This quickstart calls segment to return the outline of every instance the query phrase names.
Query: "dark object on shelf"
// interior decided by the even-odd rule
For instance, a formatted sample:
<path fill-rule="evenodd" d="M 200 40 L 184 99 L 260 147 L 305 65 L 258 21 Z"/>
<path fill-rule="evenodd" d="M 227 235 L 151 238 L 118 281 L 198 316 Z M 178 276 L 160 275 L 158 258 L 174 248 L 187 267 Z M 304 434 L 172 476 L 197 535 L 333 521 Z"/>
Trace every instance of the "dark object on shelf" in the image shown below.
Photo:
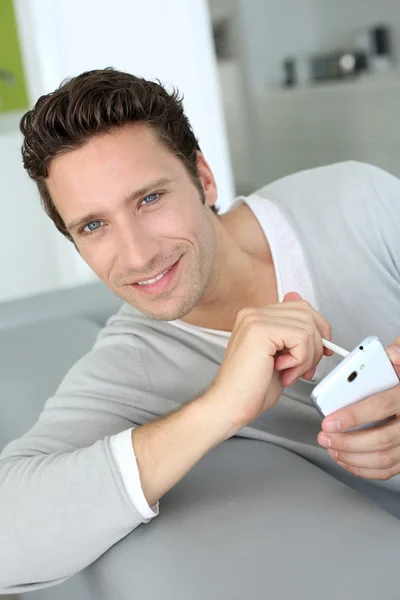
<path fill-rule="evenodd" d="M 297 84 L 296 73 L 296 62 L 294 58 L 286 58 L 283 62 L 283 67 L 284 75 L 283 86 L 287 88 L 295 86 Z"/>
<path fill-rule="evenodd" d="M 366 55 L 367 67 L 369 71 L 376 72 L 385 72 L 393 66 L 393 55 L 391 33 L 390 27 L 386 25 L 377 25 L 369 28 L 364 28 L 357 31 L 355 37 L 355 46 L 358 51 L 362 51 Z"/>
<path fill-rule="evenodd" d="M 370 62 L 370 69 L 374 72 L 383 72 L 388 71 L 392 66 L 393 60 L 391 40 L 389 27 L 383 26 L 378 26 L 371 29 L 372 47 L 373 51 L 370 57 L 369 64 Z"/>
<path fill-rule="evenodd" d="M 371 29 L 371 33 L 373 53 L 379 56 L 385 55 L 386 56 L 392 56 L 392 48 L 390 32 L 389 28 L 386 26 L 378 26 Z"/>
<path fill-rule="evenodd" d="M 311 58 L 311 71 L 313 81 L 322 81 L 342 79 L 355 76 L 366 70 L 367 64 L 365 53 L 361 52 L 347 51 L 343 51 L 326 54 L 316 55 Z"/>

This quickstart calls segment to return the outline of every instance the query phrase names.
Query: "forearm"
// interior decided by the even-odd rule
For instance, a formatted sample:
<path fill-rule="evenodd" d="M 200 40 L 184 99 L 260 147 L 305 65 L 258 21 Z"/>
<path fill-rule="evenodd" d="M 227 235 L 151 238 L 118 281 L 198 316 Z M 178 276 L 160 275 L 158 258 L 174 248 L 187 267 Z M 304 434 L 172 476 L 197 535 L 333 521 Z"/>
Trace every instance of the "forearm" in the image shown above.
<path fill-rule="evenodd" d="M 123 493 L 109 447 L 105 438 L 86 448 L 69 453 L 61 454 L 25 456 L 2 457 L 0 464 L 0 598 L 2 593 L 20 593 L 43 587 L 51 583 L 58 583 L 76 573 L 95 561 L 112 546 L 144 521 Z"/>
<path fill-rule="evenodd" d="M 132 430 L 132 441 L 138 465 L 143 492 L 150 507 L 154 504 L 189 472 L 192 467 L 211 449 L 235 433 L 235 428 L 225 413 L 218 405 L 218 399 L 211 391 L 184 406 L 176 412 L 168 416 Z"/>

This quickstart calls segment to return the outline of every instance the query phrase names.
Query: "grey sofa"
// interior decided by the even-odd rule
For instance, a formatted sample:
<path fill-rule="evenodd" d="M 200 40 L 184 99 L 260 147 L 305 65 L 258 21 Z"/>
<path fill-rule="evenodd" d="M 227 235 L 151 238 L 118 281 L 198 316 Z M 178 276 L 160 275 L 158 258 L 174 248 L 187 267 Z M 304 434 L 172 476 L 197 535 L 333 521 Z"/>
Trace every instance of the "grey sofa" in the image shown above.
<path fill-rule="evenodd" d="M 233 600 L 247 598 L 290 599 L 392 599 L 400 597 L 397 572 L 400 553 L 400 526 L 398 521 L 353 491 L 295 455 L 272 444 L 233 438 L 208 454 L 161 502 L 160 515 L 150 523 L 139 527 L 86 569 L 62 584 L 21 595 L 32 600 L 159 600 Z M 89 349 L 108 316 L 118 309 L 121 302 L 99 283 L 70 290 L 65 290 L 0 305 L 0 447 L 23 433 L 35 422 L 47 397 L 52 394 L 68 368 Z"/>

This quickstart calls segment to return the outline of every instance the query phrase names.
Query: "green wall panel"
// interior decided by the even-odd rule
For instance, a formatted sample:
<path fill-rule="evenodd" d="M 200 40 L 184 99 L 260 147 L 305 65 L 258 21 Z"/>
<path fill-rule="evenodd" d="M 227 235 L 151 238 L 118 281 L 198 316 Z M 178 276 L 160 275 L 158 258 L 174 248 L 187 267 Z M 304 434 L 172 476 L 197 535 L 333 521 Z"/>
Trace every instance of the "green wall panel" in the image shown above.
<path fill-rule="evenodd" d="M 19 42 L 13 5 L 12 0 L 0 0 L 0 112 L 5 112 L 20 109 L 24 109 L 28 107 L 28 99 Z M 2 74 L 4 72 L 11 73 L 12 81 L 8 82 L 3 79 Z"/>

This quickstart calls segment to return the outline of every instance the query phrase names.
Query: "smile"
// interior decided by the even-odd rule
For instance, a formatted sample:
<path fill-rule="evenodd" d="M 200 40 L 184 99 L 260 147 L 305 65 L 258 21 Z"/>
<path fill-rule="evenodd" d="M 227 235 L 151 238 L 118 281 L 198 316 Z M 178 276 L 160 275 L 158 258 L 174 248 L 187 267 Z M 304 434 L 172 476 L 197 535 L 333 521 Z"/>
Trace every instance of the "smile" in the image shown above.
<path fill-rule="evenodd" d="M 149 296 L 157 296 L 160 294 L 165 293 L 175 285 L 177 280 L 177 274 L 181 259 L 179 258 L 173 265 L 155 277 L 145 280 L 139 281 L 133 284 L 128 284 L 130 285 L 142 294 Z"/>
<path fill-rule="evenodd" d="M 169 268 L 162 273 L 156 277 L 145 281 L 139 282 L 137 282 L 139 286 L 140 285 L 149 285 L 157 282 L 172 268 Z"/>

